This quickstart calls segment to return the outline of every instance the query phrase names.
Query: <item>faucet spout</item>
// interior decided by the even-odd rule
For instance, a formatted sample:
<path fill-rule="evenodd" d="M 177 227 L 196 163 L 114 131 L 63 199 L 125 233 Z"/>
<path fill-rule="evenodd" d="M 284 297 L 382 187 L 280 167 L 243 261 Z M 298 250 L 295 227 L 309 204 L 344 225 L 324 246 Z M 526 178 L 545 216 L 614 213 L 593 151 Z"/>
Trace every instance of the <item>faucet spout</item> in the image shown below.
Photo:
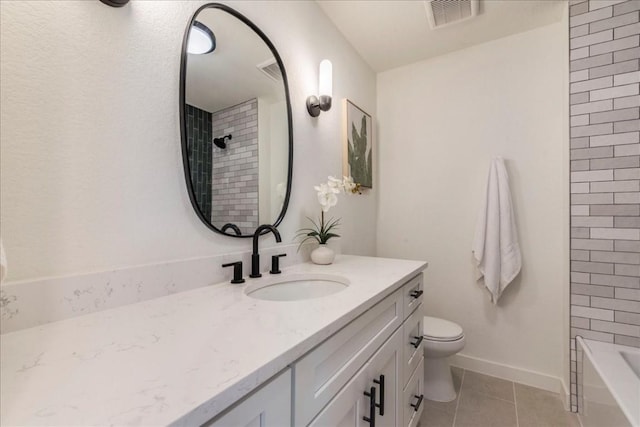
<path fill-rule="evenodd" d="M 276 228 L 272 225 L 268 224 L 263 224 L 256 228 L 253 237 L 252 267 L 250 278 L 257 278 L 262 276 L 260 272 L 260 258 L 258 250 L 258 246 L 259 238 L 263 231 L 272 232 L 276 240 L 279 244 L 282 240 L 280 234 Z"/>

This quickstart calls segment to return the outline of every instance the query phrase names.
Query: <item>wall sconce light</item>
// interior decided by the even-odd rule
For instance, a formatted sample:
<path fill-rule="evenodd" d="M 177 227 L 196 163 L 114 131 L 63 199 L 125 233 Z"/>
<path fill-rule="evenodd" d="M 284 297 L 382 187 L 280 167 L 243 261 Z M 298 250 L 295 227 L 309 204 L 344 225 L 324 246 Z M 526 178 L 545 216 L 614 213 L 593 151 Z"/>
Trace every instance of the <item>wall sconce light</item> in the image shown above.
<path fill-rule="evenodd" d="M 317 96 L 313 95 L 308 97 L 306 102 L 307 110 L 312 117 L 318 117 L 321 111 L 327 111 L 331 108 L 332 98 L 332 64 L 329 60 L 322 60 L 319 67 L 319 95 Z"/>

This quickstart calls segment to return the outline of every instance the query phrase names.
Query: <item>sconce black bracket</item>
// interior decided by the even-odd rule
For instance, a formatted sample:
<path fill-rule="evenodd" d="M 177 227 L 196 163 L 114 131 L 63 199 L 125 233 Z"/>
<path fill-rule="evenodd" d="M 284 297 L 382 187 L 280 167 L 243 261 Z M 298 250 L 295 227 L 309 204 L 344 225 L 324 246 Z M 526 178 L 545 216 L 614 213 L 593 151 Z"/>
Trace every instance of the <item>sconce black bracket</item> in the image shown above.
<path fill-rule="evenodd" d="M 321 111 L 327 111 L 331 108 L 332 102 L 332 98 L 329 96 L 323 95 L 319 97 L 312 95 L 307 98 L 306 102 L 306 106 L 309 114 L 313 117 L 318 117 Z"/>
<path fill-rule="evenodd" d="M 319 116 L 321 111 L 320 108 L 319 98 L 314 95 L 307 97 L 306 104 L 306 106 L 309 114 L 313 117 L 317 117 Z"/>
<path fill-rule="evenodd" d="M 130 0 L 99 0 L 103 3 L 109 6 L 116 7 L 122 7 L 126 5 L 129 1 Z"/>

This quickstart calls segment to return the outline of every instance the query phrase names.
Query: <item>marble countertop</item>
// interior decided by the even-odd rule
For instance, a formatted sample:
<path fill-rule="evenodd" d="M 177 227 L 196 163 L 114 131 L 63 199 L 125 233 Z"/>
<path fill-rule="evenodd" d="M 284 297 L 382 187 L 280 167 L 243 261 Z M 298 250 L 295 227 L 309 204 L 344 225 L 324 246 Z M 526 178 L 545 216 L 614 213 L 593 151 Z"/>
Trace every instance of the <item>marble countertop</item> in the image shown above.
<path fill-rule="evenodd" d="M 339 255 L 331 266 L 321 266 L 305 263 L 283 269 L 283 275 L 294 273 L 336 274 L 347 277 L 351 283 L 346 290 L 330 296 L 300 301 L 264 301 L 245 296 L 245 286 L 274 279 L 268 273 L 259 279 L 248 279 L 244 285 L 231 285 L 227 282 L 6 334 L 0 336 L 0 424 L 6 425 L 200 425 L 283 369 L 403 284 L 406 280 L 426 268 L 425 262 Z"/>

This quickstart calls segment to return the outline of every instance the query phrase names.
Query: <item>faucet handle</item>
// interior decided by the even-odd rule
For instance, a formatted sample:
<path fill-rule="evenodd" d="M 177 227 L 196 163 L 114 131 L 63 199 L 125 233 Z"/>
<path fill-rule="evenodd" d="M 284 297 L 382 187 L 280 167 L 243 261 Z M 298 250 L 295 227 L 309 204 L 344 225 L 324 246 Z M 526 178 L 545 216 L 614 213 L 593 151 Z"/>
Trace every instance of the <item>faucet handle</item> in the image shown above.
<path fill-rule="evenodd" d="M 243 277 L 243 265 L 242 261 L 236 261 L 238 262 L 234 262 L 221 265 L 224 268 L 232 266 L 234 267 L 233 278 L 231 281 L 232 284 L 238 284 L 243 283 L 246 281 Z"/>
<path fill-rule="evenodd" d="M 279 254 L 277 255 L 273 255 L 272 258 L 272 265 L 271 269 L 270 274 L 280 274 L 281 272 L 279 268 L 279 258 L 284 256 L 285 258 L 286 254 Z"/>

